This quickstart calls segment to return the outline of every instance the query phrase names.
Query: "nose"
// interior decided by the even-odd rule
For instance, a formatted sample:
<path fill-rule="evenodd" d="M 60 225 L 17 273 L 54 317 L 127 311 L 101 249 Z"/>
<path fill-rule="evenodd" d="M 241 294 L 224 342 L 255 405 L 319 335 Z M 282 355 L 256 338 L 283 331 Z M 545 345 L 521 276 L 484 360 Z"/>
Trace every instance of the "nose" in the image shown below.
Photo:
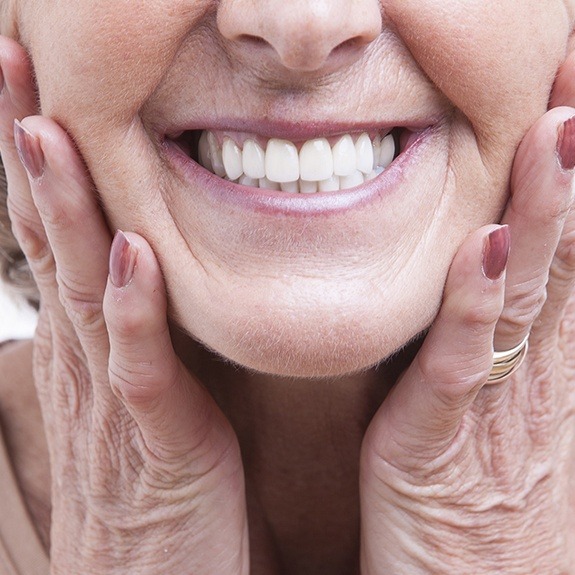
<path fill-rule="evenodd" d="M 361 56 L 366 47 L 381 34 L 382 22 L 379 0 L 220 0 L 217 17 L 217 21 L 220 33 L 246 54 L 251 54 L 263 59 L 270 58 L 279 62 L 283 67 L 293 71 L 314 72 L 346 66 Z"/>

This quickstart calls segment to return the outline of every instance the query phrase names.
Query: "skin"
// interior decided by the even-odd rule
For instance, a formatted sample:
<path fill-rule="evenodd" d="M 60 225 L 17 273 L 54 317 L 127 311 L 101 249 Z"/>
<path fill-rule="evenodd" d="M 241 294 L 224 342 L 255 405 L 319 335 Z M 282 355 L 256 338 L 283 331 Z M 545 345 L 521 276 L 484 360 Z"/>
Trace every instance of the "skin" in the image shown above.
<path fill-rule="evenodd" d="M 287 21 L 280 2 L 265 2 L 254 21 L 250 2 L 222 1 L 215 12 L 208 2 L 159 2 L 131 15 L 130 2 L 85 2 L 76 7 L 72 34 L 68 4 L 21 2 L 20 32 L 33 60 L 43 113 L 57 120 L 75 140 L 99 191 L 112 227 L 137 231 L 149 240 L 165 275 L 173 312 L 179 326 L 217 352 L 249 368 L 280 375 L 309 376 L 336 375 L 368 367 L 386 357 L 427 327 L 437 311 L 447 270 L 459 245 L 471 230 L 498 219 L 506 200 L 509 171 L 516 147 L 530 125 L 545 111 L 555 72 L 564 56 L 571 23 L 566 2 L 529 2 L 518 12 L 513 4 L 453 2 L 446 10 L 440 2 L 385 2 L 383 17 L 376 0 L 363 0 L 358 9 L 363 18 L 347 19 L 345 2 L 326 3 L 325 13 L 315 14 L 305 1 Z M 185 117 L 201 129 L 261 117 L 266 117 L 256 129 L 268 132 L 271 121 L 313 123 L 390 126 L 416 120 L 441 126 L 432 148 L 393 198 L 326 218 L 271 218 L 250 212 L 238 214 L 231 206 L 212 202 L 168 167 L 158 143 L 166 125 Z M 303 41 L 300 36 L 318 35 L 316 43 L 306 39 L 309 63 L 296 53 Z M 356 37 L 360 47 L 333 51 L 340 42 Z M 524 37 L 536 24 L 542 31 L 525 47 Z M 263 35 L 268 44 L 245 41 L 245 34 Z M 63 39 L 54 47 L 54 33 Z M 138 59 L 120 56 L 139 53 Z"/>
<path fill-rule="evenodd" d="M 325 2 L 325 12 L 314 14 L 305 2 L 286 19 L 284 3 L 268 2 L 259 10 L 241 1 L 219 3 L 215 13 L 205 3 L 153 3 L 141 10 L 85 2 L 71 13 L 66 4 L 20 2 L 17 27 L 3 22 L 5 34 L 17 28 L 34 68 L 42 113 L 23 122 L 44 162 L 42 174 L 27 173 L 17 159 L 11 120 L 37 114 L 30 69 L 19 44 L 4 38 L 0 58 L 7 89 L 2 94 L 2 154 L 8 174 L 14 230 L 28 256 L 44 302 L 35 344 L 34 376 L 45 424 L 53 480 L 52 557 L 53 573 L 173 570 L 198 573 L 363 573 L 525 572 L 536 563 L 541 574 L 570 569 L 568 512 L 572 425 L 573 324 L 573 222 L 568 218 L 572 173 L 561 166 L 556 152 L 560 128 L 575 110 L 565 107 L 546 112 L 558 68 L 562 70 L 552 95 L 553 105 L 573 106 L 573 68 L 568 47 L 575 6 L 571 2 L 478 3 L 418 1 L 375 3 L 364 0 L 360 17 L 333 21 L 347 3 Z M 158 136 L 175 115 L 190 113 L 200 127 L 262 114 L 270 121 L 394 124 L 414 115 L 440 119 L 430 146 L 398 194 L 329 217 L 288 218 L 238 211 L 212 201 L 199 187 L 187 189 L 163 158 Z M 494 350 L 514 347 L 531 328 L 531 349 L 524 369 L 501 385 L 484 388 Z M 487 276 L 486 243 L 498 220 L 509 225 L 513 248 L 505 275 Z M 108 274 L 108 254 L 119 255 L 110 230 L 128 229 L 135 274 L 125 286 Z M 187 339 L 187 332 L 228 358 L 261 374 L 221 364 Z M 348 376 L 401 349 L 386 368 Z M 405 346 L 434 320 L 427 335 Z M 248 41 L 246 34 L 263 37 L 266 43 Z M 526 523 L 537 538 L 524 537 Z M 335 51 L 348 38 L 360 39 Z"/>

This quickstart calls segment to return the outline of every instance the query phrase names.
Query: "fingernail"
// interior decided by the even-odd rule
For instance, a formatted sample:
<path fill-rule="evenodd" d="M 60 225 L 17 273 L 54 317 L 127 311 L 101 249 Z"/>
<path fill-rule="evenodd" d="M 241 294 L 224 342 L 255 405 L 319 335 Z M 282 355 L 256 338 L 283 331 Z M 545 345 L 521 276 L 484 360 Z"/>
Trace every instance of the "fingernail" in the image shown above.
<path fill-rule="evenodd" d="M 559 128 L 558 133 L 557 152 L 562 169 L 566 171 L 574 170 L 575 166 L 575 115 L 573 117 L 565 121 Z"/>
<path fill-rule="evenodd" d="M 38 138 L 32 135 L 18 120 L 14 120 L 14 138 L 19 157 L 22 163 L 32 178 L 39 178 L 44 173 L 45 159 Z"/>
<path fill-rule="evenodd" d="M 510 238 L 509 229 L 506 225 L 498 228 L 490 233 L 487 237 L 484 244 L 482 269 L 485 277 L 491 280 L 496 280 L 500 278 L 506 267 L 508 259 L 510 246 Z"/>
<path fill-rule="evenodd" d="M 5 81 L 4 83 L 4 78 L 1 67 L 0 69 L 0 94 L 4 91 Z"/>
<path fill-rule="evenodd" d="M 109 267 L 109 272 L 111 281 L 115 287 L 120 288 L 127 286 L 132 279 L 134 272 L 136 261 L 136 250 L 124 233 L 119 229 L 115 235 L 111 248 Z"/>

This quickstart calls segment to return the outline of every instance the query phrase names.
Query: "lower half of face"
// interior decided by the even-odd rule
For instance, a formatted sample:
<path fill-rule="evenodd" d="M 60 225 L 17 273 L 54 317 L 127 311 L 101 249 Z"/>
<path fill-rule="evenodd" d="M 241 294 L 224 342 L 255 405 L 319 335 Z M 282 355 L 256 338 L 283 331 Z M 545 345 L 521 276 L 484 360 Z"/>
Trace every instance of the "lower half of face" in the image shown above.
<path fill-rule="evenodd" d="M 455 17 L 449 18 L 430 0 L 386 4 L 389 20 L 379 39 L 345 70 L 311 81 L 309 71 L 294 80 L 294 70 L 267 82 L 261 68 L 249 69 L 249 54 L 242 54 L 241 65 L 221 49 L 211 15 L 197 12 L 197 27 L 160 26 L 155 18 L 155 35 L 173 34 L 172 44 L 141 32 L 145 24 L 138 15 L 109 18 L 105 44 L 93 18 L 69 34 L 77 47 L 72 81 L 66 67 L 59 83 L 50 72 L 59 56 L 43 57 L 41 32 L 31 43 L 44 110 L 61 121 L 76 138 L 100 193 L 112 226 L 141 233 L 152 244 L 165 276 L 173 319 L 182 329 L 220 355 L 249 368 L 272 374 L 310 377 L 338 375 L 367 368 L 398 350 L 429 325 L 437 312 L 449 266 L 458 246 L 473 229 L 498 219 L 506 200 L 513 154 L 527 127 L 544 111 L 553 77 L 567 44 L 569 26 L 562 2 L 547 2 L 545 21 L 534 40 L 531 25 L 542 13 L 540 0 L 534 0 L 518 15 L 511 0 L 489 7 L 489 19 L 463 11 L 463 2 L 452 1 Z M 119 53 L 132 54 L 138 44 L 147 58 L 120 58 Z M 493 56 L 505 47 L 512 53 L 496 60 Z M 475 30 L 476 38 L 462 37 L 462 30 Z M 524 48 L 523 38 L 529 32 L 532 48 Z M 172 46 L 169 58 L 158 46 Z M 110 35 L 120 44 L 110 50 Z"/>
<path fill-rule="evenodd" d="M 403 139 L 398 138 L 392 162 L 374 178 L 349 189 L 313 193 L 281 191 L 281 185 L 268 184 L 273 190 L 222 178 L 200 166 L 197 157 L 171 140 L 158 147 L 150 144 L 146 130 L 133 130 L 131 139 L 124 134 L 125 149 L 118 150 L 122 172 L 100 187 L 114 227 L 138 231 L 149 240 L 159 259 L 166 279 L 174 321 L 185 331 L 221 355 L 244 366 L 267 373 L 304 377 L 338 375 L 366 368 L 395 352 L 430 324 L 438 308 L 447 271 L 457 247 L 471 230 L 498 219 L 506 192 L 508 166 L 494 177 L 487 174 L 467 122 L 450 116 Z"/>

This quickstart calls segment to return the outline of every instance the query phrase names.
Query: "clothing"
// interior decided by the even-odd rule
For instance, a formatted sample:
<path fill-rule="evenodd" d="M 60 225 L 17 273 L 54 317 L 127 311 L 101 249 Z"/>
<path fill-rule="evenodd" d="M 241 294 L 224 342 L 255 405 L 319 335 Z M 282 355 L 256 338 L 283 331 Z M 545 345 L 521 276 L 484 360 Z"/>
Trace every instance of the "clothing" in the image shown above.
<path fill-rule="evenodd" d="M 48 575 L 50 570 L 48 556 L 42 546 L 28 513 L 20 491 L 16 482 L 0 427 L 0 575 Z"/>

